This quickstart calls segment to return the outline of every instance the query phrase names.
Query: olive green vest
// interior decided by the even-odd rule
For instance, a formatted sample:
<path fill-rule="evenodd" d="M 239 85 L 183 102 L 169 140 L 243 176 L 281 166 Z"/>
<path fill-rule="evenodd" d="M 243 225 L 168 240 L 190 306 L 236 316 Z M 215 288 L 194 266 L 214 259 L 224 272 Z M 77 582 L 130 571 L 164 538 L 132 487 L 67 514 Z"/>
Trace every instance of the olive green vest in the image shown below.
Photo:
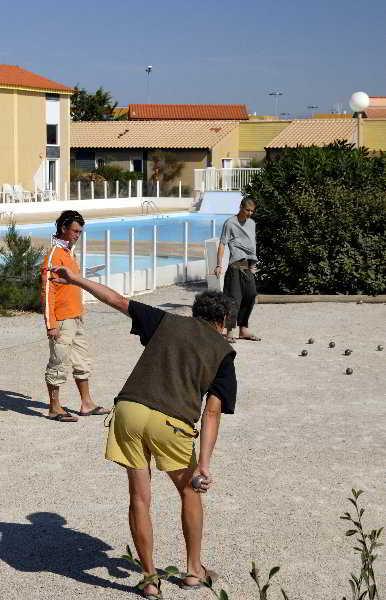
<path fill-rule="evenodd" d="M 136 402 L 175 418 L 180 419 L 192 425 L 200 419 L 202 398 L 215 378 L 217 371 L 225 356 L 235 352 L 228 342 L 206 321 L 190 317 L 184 317 L 166 313 L 156 331 L 146 346 L 144 351 L 118 396 L 115 402 L 123 400 Z"/>

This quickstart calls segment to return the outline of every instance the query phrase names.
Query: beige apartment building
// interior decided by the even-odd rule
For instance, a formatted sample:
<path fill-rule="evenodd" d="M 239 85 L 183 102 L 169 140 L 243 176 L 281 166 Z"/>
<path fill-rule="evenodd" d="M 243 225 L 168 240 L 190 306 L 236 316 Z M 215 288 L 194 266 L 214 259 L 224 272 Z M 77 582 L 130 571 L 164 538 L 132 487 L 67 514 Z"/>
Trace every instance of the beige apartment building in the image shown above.
<path fill-rule="evenodd" d="M 50 197 L 64 198 L 65 188 L 69 180 L 70 156 L 70 99 L 73 92 L 71 88 L 14 65 L 0 65 L 0 191 L 8 190 L 21 185 L 26 194 L 38 192 L 42 194 L 51 191 Z"/>

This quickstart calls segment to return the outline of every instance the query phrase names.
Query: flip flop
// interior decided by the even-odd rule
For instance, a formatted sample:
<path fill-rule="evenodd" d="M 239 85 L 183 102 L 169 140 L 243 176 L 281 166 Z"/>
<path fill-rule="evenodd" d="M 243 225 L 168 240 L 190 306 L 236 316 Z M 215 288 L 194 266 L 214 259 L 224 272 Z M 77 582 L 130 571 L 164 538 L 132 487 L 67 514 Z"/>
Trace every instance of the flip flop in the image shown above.
<path fill-rule="evenodd" d="M 252 335 L 244 337 L 240 337 L 238 338 L 239 340 L 256 341 L 261 341 L 262 338 L 261 338 L 257 336 L 252 334 Z"/>
<path fill-rule="evenodd" d="M 59 413 L 55 415 L 51 416 L 47 416 L 47 419 L 54 421 L 63 422 L 77 422 L 78 418 L 75 416 L 67 412 L 63 413 Z"/>
<path fill-rule="evenodd" d="M 110 413 L 110 410 L 105 408 L 101 406 L 98 406 L 96 407 L 90 411 L 86 412 L 79 412 L 79 415 L 82 416 L 104 415 L 106 415 Z"/>
<path fill-rule="evenodd" d="M 226 341 L 228 341 L 228 343 L 233 344 L 237 342 L 237 338 L 236 338 L 232 336 L 225 336 Z"/>
<path fill-rule="evenodd" d="M 145 579 L 137 584 L 136 589 L 137 587 L 139 593 L 145 598 L 148 600 L 162 600 L 163 598 L 162 592 L 161 589 L 161 582 L 160 578 L 156 577 L 158 578 L 154 578 L 154 581 L 146 581 L 146 579 Z M 145 587 L 150 584 L 151 584 L 155 586 L 158 590 L 157 594 L 148 593 L 144 592 L 144 587 Z"/>
<path fill-rule="evenodd" d="M 180 588 L 186 590 L 194 590 L 201 589 L 205 587 L 209 584 L 215 583 L 220 576 L 214 571 L 207 569 L 203 566 L 205 574 L 205 578 L 200 580 L 198 584 L 189 585 L 181 581 Z"/>

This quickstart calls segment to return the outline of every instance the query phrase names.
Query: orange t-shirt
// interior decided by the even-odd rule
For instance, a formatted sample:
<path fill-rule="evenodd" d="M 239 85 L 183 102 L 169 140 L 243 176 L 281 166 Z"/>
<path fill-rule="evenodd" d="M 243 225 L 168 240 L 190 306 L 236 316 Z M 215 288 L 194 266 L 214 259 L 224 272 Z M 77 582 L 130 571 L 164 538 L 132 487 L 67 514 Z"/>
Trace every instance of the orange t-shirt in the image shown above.
<path fill-rule="evenodd" d="M 45 257 L 43 263 L 41 270 L 41 280 L 42 284 L 41 293 L 41 302 L 44 312 L 44 316 L 47 329 L 52 329 L 58 327 L 58 321 L 79 317 L 83 314 L 84 310 L 81 289 L 77 286 L 72 285 L 55 283 L 56 274 L 46 270 L 51 267 L 66 266 L 76 273 L 80 273 L 80 269 L 78 264 L 70 249 L 55 245 Z"/>

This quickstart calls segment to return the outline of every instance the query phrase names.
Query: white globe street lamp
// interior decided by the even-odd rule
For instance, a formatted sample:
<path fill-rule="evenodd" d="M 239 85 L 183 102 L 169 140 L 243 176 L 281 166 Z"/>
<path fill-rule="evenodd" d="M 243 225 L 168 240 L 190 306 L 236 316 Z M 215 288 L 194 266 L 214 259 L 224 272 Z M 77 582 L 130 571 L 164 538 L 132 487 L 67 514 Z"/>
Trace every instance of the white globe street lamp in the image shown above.
<path fill-rule="evenodd" d="M 357 147 L 360 148 L 362 144 L 362 114 L 368 107 L 370 103 L 370 99 L 367 93 L 360 91 L 352 94 L 352 95 L 349 101 L 350 108 L 356 113 L 358 126 L 357 129 Z"/>
<path fill-rule="evenodd" d="M 355 112 L 362 112 L 367 109 L 370 103 L 370 99 L 366 92 L 359 91 L 352 94 L 352 95 L 349 101 L 350 108 Z"/>

